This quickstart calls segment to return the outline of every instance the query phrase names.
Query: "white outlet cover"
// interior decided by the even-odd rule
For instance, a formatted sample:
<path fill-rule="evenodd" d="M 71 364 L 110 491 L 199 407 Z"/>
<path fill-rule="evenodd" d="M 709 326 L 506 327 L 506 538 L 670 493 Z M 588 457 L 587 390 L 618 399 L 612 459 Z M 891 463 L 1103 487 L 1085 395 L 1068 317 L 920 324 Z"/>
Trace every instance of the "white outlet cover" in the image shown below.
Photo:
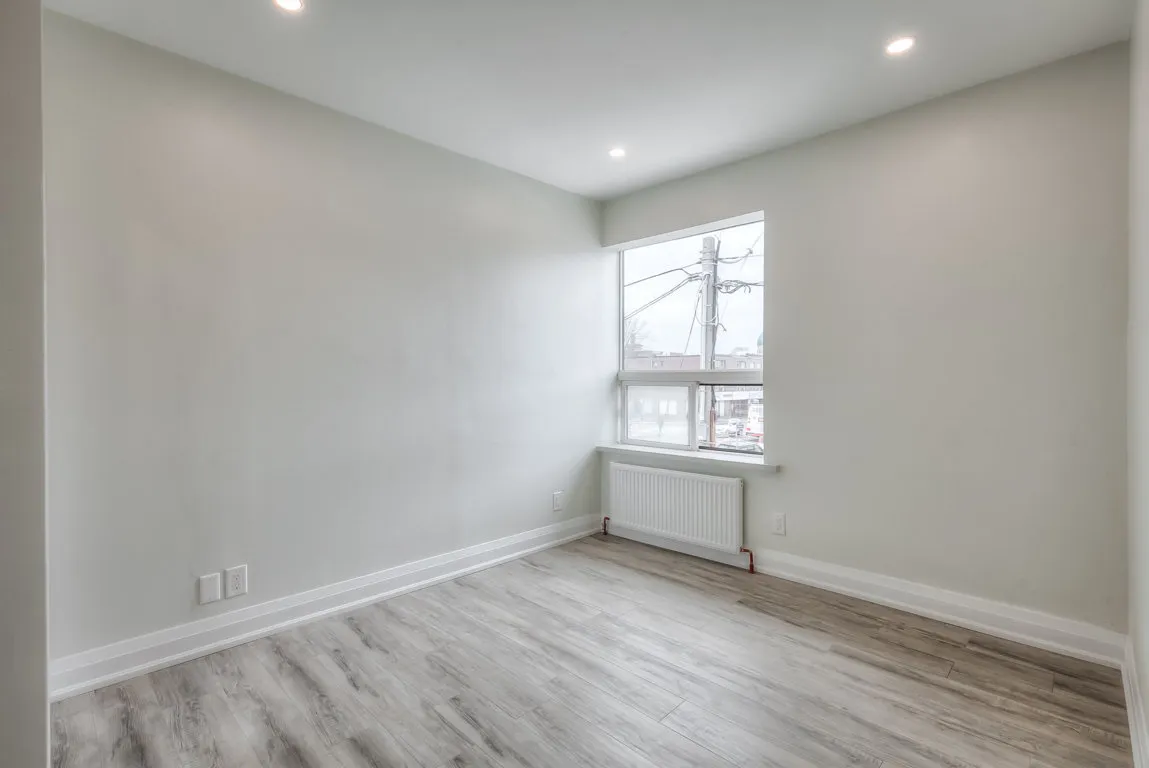
<path fill-rule="evenodd" d="M 248 579 L 247 564 L 226 569 L 224 573 L 225 589 L 225 598 L 231 598 L 236 597 L 247 593 L 248 589 Z"/>
<path fill-rule="evenodd" d="M 200 604 L 207 604 L 221 600 L 221 578 L 219 572 L 202 576 L 198 579 L 199 601 Z"/>
<path fill-rule="evenodd" d="M 565 494 L 564 491 L 555 491 L 552 495 L 552 511 L 559 512 L 563 510 L 564 506 L 564 498 Z"/>
<path fill-rule="evenodd" d="M 784 536 L 786 535 L 786 515 L 783 513 L 774 513 L 772 521 L 772 531 L 775 535 Z"/>

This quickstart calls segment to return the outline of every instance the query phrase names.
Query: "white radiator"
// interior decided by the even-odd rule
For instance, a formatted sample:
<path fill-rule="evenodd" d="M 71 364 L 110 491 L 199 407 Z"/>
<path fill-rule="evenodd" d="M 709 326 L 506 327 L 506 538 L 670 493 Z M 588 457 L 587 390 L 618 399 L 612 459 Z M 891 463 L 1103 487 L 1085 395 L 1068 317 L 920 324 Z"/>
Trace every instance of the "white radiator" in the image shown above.
<path fill-rule="evenodd" d="M 615 463 L 610 463 L 610 530 L 626 537 L 626 529 L 737 555 L 743 543 L 743 492 L 741 479 L 718 477 Z"/>

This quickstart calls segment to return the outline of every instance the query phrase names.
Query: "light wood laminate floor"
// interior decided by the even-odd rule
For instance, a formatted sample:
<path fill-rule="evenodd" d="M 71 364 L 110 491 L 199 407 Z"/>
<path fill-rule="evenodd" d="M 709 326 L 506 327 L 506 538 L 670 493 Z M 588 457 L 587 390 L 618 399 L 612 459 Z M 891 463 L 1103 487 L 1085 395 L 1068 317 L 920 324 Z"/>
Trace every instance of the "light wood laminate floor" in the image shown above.
<path fill-rule="evenodd" d="M 182 768 L 445 766 L 505 767 L 568 766 L 647 768 L 758 766 L 789 768 L 972 766 L 1039 768 L 1133 765 L 1119 672 L 834 594 L 609 537 L 592 537 L 78 697 L 53 706 L 54 766 Z"/>

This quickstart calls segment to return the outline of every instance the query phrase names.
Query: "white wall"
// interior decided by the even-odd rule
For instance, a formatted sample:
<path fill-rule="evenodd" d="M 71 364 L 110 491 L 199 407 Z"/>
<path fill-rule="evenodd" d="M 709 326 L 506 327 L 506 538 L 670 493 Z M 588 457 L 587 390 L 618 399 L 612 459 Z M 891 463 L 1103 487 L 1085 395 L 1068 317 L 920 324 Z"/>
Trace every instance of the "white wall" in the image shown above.
<path fill-rule="evenodd" d="M 47 197 L 52 652 L 54 657 L 598 511 L 598 475 L 593 451 L 613 406 L 613 258 L 599 251 L 597 204 L 49 13 L 45 21 L 45 130 Z M 241 562 L 250 565 L 249 597 L 196 607 L 194 578 Z M 551 491 L 569 492 L 565 514 L 551 513 Z"/>
<path fill-rule="evenodd" d="M 0 763 L 30 768 L 48 765 L 46 540 L 44 465 L 43 243 L 40 62 L 40 0 L 6 0 L 0 4 Z"/>
<path fill-rule="evenodd" d="M 1149 52 L 1145 47 L 1149 38 L 1149 5 L 1142 0 L 1138 6 L 1133 42 L 1131 169 L 1129 311 L 1128 342 L 1129 470 L 1129 623 L 1130 646 L 1134 651 L 1142 701 L 1139 707 L 1130 702 L 1130 712 L 1144 714 L 1149 708 L 1149 634 L 1149 398 L 1149 245 Z M 1142 732 L 1142 748 L 1149 747 L 1149 732 Z M 1146 722 L 1132 724 L 1144 730 Z"/>
<path fill-rule="evenodd" d="M 1129 60 L 1123 44 L 1040 68 L 817 139 L 615 200 L 604 211 L 605 240 L 614 244 L 764 209 L 768 259 L 766 308 L 768 456 L 786 468 L 777 477 L 748 473 L 748 542 L 757 549 L 774 549 L 1036 609 L 1118 630 L 1125 625 L 1125 349 Z M 769 536 L 770 511 L 788 514 L 789 536 Z"/>

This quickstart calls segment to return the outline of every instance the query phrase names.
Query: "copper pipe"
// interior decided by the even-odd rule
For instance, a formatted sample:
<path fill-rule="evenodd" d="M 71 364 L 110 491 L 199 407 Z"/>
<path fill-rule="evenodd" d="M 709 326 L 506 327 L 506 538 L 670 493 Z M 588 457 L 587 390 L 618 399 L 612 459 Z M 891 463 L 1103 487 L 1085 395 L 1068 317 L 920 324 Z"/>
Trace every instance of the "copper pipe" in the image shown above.
<path fill-rule="evenodd" d="M 610 519 L 610 516 L 604 516 L 603 520 L 602 529 L 602 533 L 604 536 L 608 535 L 607 525 Z"/>
<path fill-rule="evenodd" d="M 756 573 L 755 569 L 754 558 L 754 554 L 752 550 L 742 547 L 744 548 L 740 548 L 740 552 L 745 553 L 749 555 L 749 563 L 748 572 L 752 574 Z M 604 530 L 605 532 L 605 525 Z"/>

